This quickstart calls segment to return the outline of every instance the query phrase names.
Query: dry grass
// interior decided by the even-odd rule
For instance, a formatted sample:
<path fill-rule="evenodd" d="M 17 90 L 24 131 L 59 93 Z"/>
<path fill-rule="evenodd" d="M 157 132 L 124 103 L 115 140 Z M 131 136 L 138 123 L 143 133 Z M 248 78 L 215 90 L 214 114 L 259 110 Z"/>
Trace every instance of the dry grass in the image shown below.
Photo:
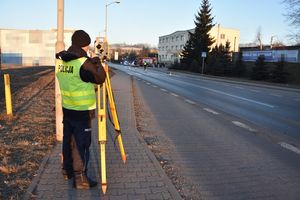
<path fill-rule="evenodd" d="M 47 153 L 55 144 L 55 137 L 54 100 L 54 72 L 49 73 L 49 68 L 28 68 L 21 70 L 8 70 L 12 77 L 11 82 L 14 117 L 7 117 L 5 113 L 5 107 L 3 97 L 0 96 L 0 147 L 0 199 L 21 199 L 36 173 L 42 160 Z M 3 94 L 3 81 L 0 85 L 0 94 Z M 41 73 L 44 71 L 48 71 L 48 73 Z"/>

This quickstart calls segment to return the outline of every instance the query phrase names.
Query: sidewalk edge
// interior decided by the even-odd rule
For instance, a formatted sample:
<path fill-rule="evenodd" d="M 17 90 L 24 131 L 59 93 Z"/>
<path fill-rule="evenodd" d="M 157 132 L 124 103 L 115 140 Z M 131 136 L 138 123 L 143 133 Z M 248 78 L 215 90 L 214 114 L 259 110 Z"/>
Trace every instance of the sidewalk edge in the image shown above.
<path fill-rule="evenodd" d="M 27 189 L 25 194 L 24 195 L 22 199 L 25 200 L 29 200 L 32 196 L 34 191 L 38 185 L 38 184 L 40 181 L 42 175 L 44 171 L 52 153 L 59 143 L 57 143 L 50 151 L 49 149 L 46 155 L 45 155 L 39 168 L 37 172 L 37 174 L 33 179 L 30 185 Z"/>
<path fill-rule="evenodd" d="M 134 131 L 138 138 L 140 142 L 143 146 L 146 151 L 147 155 L 153 164 L 154 164 L 158 171 L 159 175 L 165 179 L 166 181 L 167 186 L 170 190 L 170 192 L 174 200 L 182 200 L 182 198 L 178 191 L 176 190 L 175 186 L 162 168 L 155 156 L 152 152 L 148 147 L 145 141 L 137 129 L 135 112 L 134 110 L 133 118 L 134 119 L 132 123 L 132 124 L 134 127 Z M 133 100 L 131 95 L 131 100 L 132 108 L 134 109 Z M 131 84 L 131 94 L 133 91 L 133 84 Z M 132 75 L 131 77 L 130 75 L 131 83 L 133 83 Z"/>

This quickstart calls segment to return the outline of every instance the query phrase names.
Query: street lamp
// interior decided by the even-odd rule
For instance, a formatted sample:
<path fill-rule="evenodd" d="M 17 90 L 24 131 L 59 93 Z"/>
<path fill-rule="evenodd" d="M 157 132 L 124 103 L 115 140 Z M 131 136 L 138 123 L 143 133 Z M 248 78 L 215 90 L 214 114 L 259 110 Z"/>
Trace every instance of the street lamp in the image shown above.
<path fill-rule="evenodd" d="M 121 2 L 119 1 L 113 1 L 113 2 L 106 4 L 105 17 L 105 34 L 104 41 L 103 45 L 104 44 L 105 55 L 108 59 L 108 53 L 109 49 L 108 47 L 107 32 L 107 10 L 108 6 L 117 3 L 115 4 L 119 4 Z"/>
<path fill-rule="evenodd" d="M 113 2 L 112 2 L 108 4 L 106 4 L 105 17 L 105 39 L 107 36 L 107 10 L 108 6 L 115 3 L 118 4 L 121 2 L 119 1 L 115 1 Z"/>

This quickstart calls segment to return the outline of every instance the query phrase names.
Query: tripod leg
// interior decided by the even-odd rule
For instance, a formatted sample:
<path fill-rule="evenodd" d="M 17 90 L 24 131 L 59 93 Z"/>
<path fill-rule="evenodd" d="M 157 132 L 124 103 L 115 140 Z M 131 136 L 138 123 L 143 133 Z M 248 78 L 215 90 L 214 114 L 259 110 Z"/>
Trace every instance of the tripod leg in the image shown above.
<path fill-rule="evenodd" d="M 118 117 L 114 100 L 111 86 L 110 82 L 110 78 L 109 76 L 108 69 L 106 72 L 106 79 L 105 84 L 106 82 L 106 88 L 108 95 L 108 99 L 113 120 L 115 128 L 116 131 L 120 132 L 120 127 L 118 119 Z M 126 161 L 126 156 L 124 148 L 121 134 L 118 134 L 117 138 L 121 155 L 122 159 L 125 164 Z M 106 65 L 105 63 L 107 70 L 108 68 L 107 63 Z"/>
<path fill-rule="evenodd" d="M 105 195 L 107 189 L 106 172 L 106 156 L 105 154 L 107 138 L 106 137 L 106 112 L 105 108 L 106 102 L 106 95 L 105 82 L 102 86 L 102 90 L 99 84 L 98 87 L 97 97 L 98 101 L 98 141 L 100 145 L 100 149 L 101 169 L 101 178 L 102 190 Z"/>

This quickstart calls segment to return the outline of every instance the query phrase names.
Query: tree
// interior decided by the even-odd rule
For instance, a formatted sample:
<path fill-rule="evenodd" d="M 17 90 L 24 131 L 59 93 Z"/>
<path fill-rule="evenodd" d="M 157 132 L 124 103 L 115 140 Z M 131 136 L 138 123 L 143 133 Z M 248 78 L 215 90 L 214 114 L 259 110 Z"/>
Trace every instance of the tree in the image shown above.
<path fill-rule="evenodd" d="M 243 55 L 241 51 L 240 51 L 238 55 L 238 58 L 234 65 L 232 74 L 234 75 L 232 76 L 241 77 L 246 73 L 246 68 L 245 64 L 243 60 Z"/>
<path fill-rule="evenodd" d="M 209 33 L 211 29 L 212 29 L 214 25 L 213 22 L 213 18 L 211 15 L 211 10 L 210 5 L 208 0 L 203 0 L 199 11 L 195 21 L 194 22 L 196 26 L 194 34 L 192 38 L 192 44 L 194 48 L 194 59 L 196 59 L 200 64 L 201 62 L 201 56 L 202 52 L 210 52 L 211 48 L 211 46 L 214 42 L 214 38 L 211 37 Z"/>
<path fill-rule="evenodd" d="M 191 65 L 191 64 L 193 60 L 193 50 L 192 41 L 190 38 L 186 43 L 184 47 L 183 46 L 183 50 L 181 53 L 182 60 L 181 58 L 181 63 L 183 67 L 183 69 L 187 69 L 188 66 Z M 189 38 L 193 37 L 193 35 L 190 31 L 189 34 Z"/>
<path fill-rule="evenodd" d="M 141 53 L 140 51 L 140 56 L 143 57 L 148 57 L 148 56 L 150 52 L 150 48 L 146 46 L 143 46 L 142 49 Z"/>
<path fill-rule="evenodd" d="M 263 48 L 262 39 L 262 32 L 261 27 L 258 27 L 256 34 L 254 43 L 258 43 L 260 50 L 264 49 Z"/>
<path fill-rule="evenodd" d="M 252 78 L 254 80 L 267 80 L 268 78 L 268 72 L 265 61 L 265 57 L 264 55 L 260 55 L 257 59 L 255 63 L 255 65 L 252 69 L 251 79 Z"/>
<path fill-rule="evenodd" d="M 284 56 L 282 56 L 280 62 L 279 60 L 276 64 L 276 66 L 273 71 L 272 69 L 271 76 L 271 81 L 277 83 L 286 83 L 287 81 L 288 72 L 286 72 L 284 68 L 286 63 L 285 64 Z"/>
<path fill-rule="evenodd" d="M 208 68 L 207 72 L 212 74 L 215 75 L 230 75 L 231 73 L 231 60 L 230 43 L 228 40 L 225 45 L 225 46 L 221 44 L 219 46 L 215 46 L 212 50 L 210 54 L 210 56 L 208 60 Z"/>
<path fill-rule="evenodd" d="M 283 4 L 284 2 L 286 5 L 286 11 L 287 11 L 285 15 L 287 19 L 290 23 L 290 27 L 291 25 L 295 30 L 295 32 L 294 32 L 289 35 L 291 39 L 295 41 L 296 43 L 300 44 L 300 0 L 283 0 Z"/>
<path fill-rule="evenodd" d="M 222 58 L 222 63 L 224 70 L 223 74 L 224 73 L 226 75 L 230 75 L 232 71 L 232 56 L 230 50 L 230 42 L 227 40 L 224 48 L 221 52 Z"/>
<path fill-rule="evenodd" d="M 198 63 L 202 63 L 201 58 L 202 60 L 201 56 L 202 52 L 210 52 L 211 45 L 214 43 L 214 39 L 210 36 L 209 32 L 212 28 L 214 26 L 213 22 L 213 18 L 210 13 L 211 13 L 211 9 L 210 7 L 209 0 L 202 0 L 201 6 L 200 9 L 195 17 L 194 24 L 195 22 L 195 29 L 194 33 L 190 33 L 189 35 L 190 35 L 189 39 L 185 45 L 184 50 L 182 54 L 182 59 L 187 65 L 191 65 L 193 61 L 195 59 Z M 193 65 L 194 72 L 195 71 L 201 71 L 199 70 L 195 70 Z M 199 67 L 200 69 L 200 64 Z"/>

